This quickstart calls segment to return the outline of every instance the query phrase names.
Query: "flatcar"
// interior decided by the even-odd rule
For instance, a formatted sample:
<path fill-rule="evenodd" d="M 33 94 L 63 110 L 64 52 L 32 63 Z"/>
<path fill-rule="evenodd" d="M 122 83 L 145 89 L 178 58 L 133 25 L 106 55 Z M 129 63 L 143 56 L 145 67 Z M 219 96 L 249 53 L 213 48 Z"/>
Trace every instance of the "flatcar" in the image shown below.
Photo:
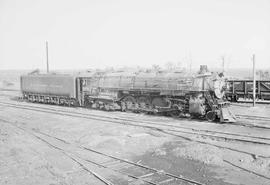
<path fill-rule="evenodd" d="M 235 118 L 229 109 L 229 103 L 224 99 L 225 87 L 225 79 L 217 74 L 208 72 L 203 66 L 197 75 L 192 75 L 183 71 L 177 71 L 171 72 L 161 71 L 127 72 L 123 71 L 101 72 L 92 72 L 85 74 L 72 75 L 54 74 L 32 74 L 21 76 L 21 90 L 25 99 L 33 102 L 37 102 L 59 104 L 79 106 L 96 109 L 100 109 L 110 111 L 123 111 L 144 112 L 154 114 L 170 115 L 175 117 L 182 116 L 187 116 L 203 118 L 212 121 L 219 119 L 222 122 L 234 122 Z"/>

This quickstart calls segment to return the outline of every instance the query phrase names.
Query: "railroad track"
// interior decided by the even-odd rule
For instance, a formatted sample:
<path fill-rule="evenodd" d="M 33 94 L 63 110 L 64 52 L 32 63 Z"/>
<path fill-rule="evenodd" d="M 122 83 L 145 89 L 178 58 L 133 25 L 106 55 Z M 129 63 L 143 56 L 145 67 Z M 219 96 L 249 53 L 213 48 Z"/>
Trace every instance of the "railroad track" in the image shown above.
<path fill-rule="evenodd" d="M 187 140 L 215 146 L 220 148 L 227 149 L 238 152 L 243 153 L 254 156 L 257 156 L 265 158 L 269 158 L 270 156 L 258 155 L 254 153 L 249 152 L 240 150 L 236 148 L 227 147 L 198 139 L 195 139 L 191 136 L 198 135 L 210 138 L 222 139 L 226 141 L 244 142 L 249 143 L 266 145 L 270 145 L 270 138 L 260 137 L 231 133 L 226 132 L 212 131 L 188 128 L 170 124 L 166 124 L 147 121 L 134 120 L 112 116 L 103 116 L 87 113 L 88 114 L 61 110 L 52 108 L 48 108 L 26 105 L 21 105 L 10 103 L 4 102 L 0 102 L 0 105 L 5 106 L 34 111 L 49 113 L 66 116 L 69 116 L 89 119 L 109 122 L 133 126 L 146 128 L 156 130 L 162 132 L 166 134 L 175 136 L 180 137 Z"/>
<path fill-rule="evenodd" d="M 236 101 L 238 102 L 234 102 L 232 103 L 236 105 L 237 103 L 242 104 L 252 104 L 253 103 L 252 99 L 251 101 L 246 101 L 242 100 L 238 101 L 240 100 Z M 270 103 L 269 99 L 268 101 L 257 101 L 256 99 L 256 104 L 270 104 Z"/>
<path fill-rule="evenodd" d="M 105 177 L 99 174 L 91 169 L 87 168 L 85 163 L 89 163 L 97 167 L 107 169 L 111 171 L 115 172 L 128 177 L 128 184 L 138 181 L 144 182 L 144 183 L 153 185 L 180 184 L 184 184 L 203 185 L 205 184 L 188 178 L 181 175 L 177 175 L 161 170 L 150 167 L 149 166 L 111 155 L 94 149 L 89 147 L 82 146 L 77 144 L 71 143 L 61 138 L 39 131 L 30 129 L 22 126 L 23 125 L 18 122 L 14 122 L 9 121 L 1 119 L 1 121 L 8 123 L 17 128 L 31 135 L 52 147 L 53 148 L 60 151 L 77 163 L 85 170 L 96 177 L 106 185 L 113 185 L 113 179 L 109 179 L 109 177 Z M 80 150 L 88 152 L 92 157 L 87 156 L 87 158 L 79 154 Z M 98 161 L 96 158 L 94 159 L 93 155 L 99 155 Z M 19 127 L 18 123 L 21 125 Z M 76 148 L 76 150 L 73 149 Z"/>
<path fill-rule="evenodd" d="M 258 116 L 254 116 L 242 114 L 238 114 L 234 115 L 238 118 L 247 119 L 252 119 L 258 121 L 268 121 L 266 122 L 270 121 L 270 117 Z M 238 122 L 235 124 L 241 124 L 242 126 L 255 127 L 261 128 L 270 129 L 270 127 L 259 125 L 255 125 L 247 124 L 242 122 Z M 249 104 L 253 102 L 247 102 L 243 101 L 241 102 L 235 103 L 231 103 L 231 105 L 239 106 L 244 107 L 248 107 L 250 106 L 241 105 L 241 103 L 245 104 Z M 6 89 L 2 88 L 1 90 L 0 88 L 0 91 L 9 91 L 20 92 L 20 90 L 12 89 Z M 15 97 L 13 95 L 1 94 L 1 96 Z M 269 102 L 257 102 L 257 103 L 261 104 L 259 103 L 266 104 L 270 104 L 270 100 Z M 229 124 L 233 124 L 235 123 L 231 123 Z"/>
<path fill-rule="evenodd" d="M 14 106 L 20 108 L 29 108 L 30 110 L 35 109 L 40 109 L 40 111 L 45 111 L 49 110 L 50 111 L 54 111 L 58 113 L 79 115 L 84 116 L 92 116 L 103 119 L 103 120 L 100 121 L 108 121 L 104 119 L 108 119 L 109 119 L 109 121 L 115 120 L 120 121 L 126 121 L 139 124 L 142 123 L 148 124 L 156 126 L 162 126 L 171 128 L 167 130 L 172 131 L 177 131 L 185 133 L 194 134 L 205 136 L 211 136 L 216 137 L 221 139 L 234 140 L 239 140 L 243 142 L 249 142 L 249 140 L 243 140 L 243 141 L 239 138 L 229 138 L 224 135 L 233 136 L 235 136 L 254 139 L 259 139 L 263 140 L 270 141 L 270 136 L 269 138 L 256 136 L 247 135 L 235 133 L 228 132 L 224 132 L 213 130 L 198 129 L 181 126 L 173 124 L 159 123 L 151 121 L 139 120 L 130 119 L 126 118 L 122 118 L 118 116 L 112 116 L 100 115 L 88 113 L 78 113 L 78 112 L 62 110 L 48 107 L 43 107 L 28 105 L 21 105 L 10 103 L 4 102 L 0 102 L 0 105 L 3 104 L 10 106 Z M 251 140 L 250 142 L 256 143 L 260 144 L 270 144 L 270 142 L 263 142 Z M 221 134 L 215 136 L 212 134 Z M 204 133 L 199 133 L 199 132 L 203 132 Z M 173 128 L 175 129 L 170 129 Z M 191 130 L 192 132 L 189 131 Z"/>
<path fill-rule="evenodd" d="M 137 126 L 145 128 L 153 129 L 164 133 L 167 134 L 182 138 L 186 139 L 190 141 L 194 141 L 200 143 L 211 145 L 224 149 L 233 150 L 231 151 L 239 152 L 241 153 L 250 155 L 255 158 L 260 157 L 265 158 L 269 158 L 269 156 L 262 156 L 257 154 L 244 151 L 239 150 L 234 148 L 226 147 L 210 143 L 207 142 L 190 139 L 189 137 L 185 137 L 181 135 L 170 132 L 165 130 L 159 129 L 152 127 L 149 126 L 135 125 L 128 123 L 121 123 L 119 124 L 123 124 L 128 125 Z M 233 166 L 234 167 L 238 168 L 247 172 L 251 173 L 269 180 L 270 178 L 266 176 L 260 174 L 253 171 L 251 171 L 240 166 L 238 166 L 230 162 L 226 161 L 223 161 Z M 72 115 L 75 117 L 78 117 L 90 119 L 94 119 L 82 116 L 76 116 Z M 102 120 L 103 121 L 111 122 L 115 123 L 119 123 L 114 121 Z M 45 112 L 47 111 L 43 111 L 35 110 L 33 111 Z M 96 120 L 100 120 L 100 119 L 93 118 Z M 63 141 L 66 142 L 63 140 L 58 138 L 58 139 Z M 66 115 L 69 116 L 73 116 L 71 115 Z M 59 114 L 62 115 L 64 114 Z M 50 111 L 49 113 L 51 113 Z"/>
<path fill-rule="evenodd" d="M 20 92 L 20 90 L 15 89 L 1 88 L 0 87 L 0 91 L 9 91 Z"/>
<path fill-rule="evenodd" d="M 268 122 L 270 121 L 270 117 L 266 116 L 258 116 L 254 115 L 240 114 L 238 114 L 234 115 L 238 118 L 242 119 L 246 119 L 264 122 Z M 248 108 L 250 108 L 250 106 L 249 106 L 238 104 L 233 103 L 233 105 L 231 102 L 231 105 L 236 106 Z M 266 128 L 270 129 L 270 127 L 265 127 L 267 126 L 263 127 Z"/>
<path fill-rule="evenodd" d="M 270 121 L 270 117 L 260 116 L 258 116 L 252 115 L 240 114 L 235 115 L 240 118 L 255 119 L 255 120 L 264 121 Z"/>
<path fill-rule="evenodd" d="M 270 124 L 269 126 L 270 118 L 270 117 L 256 116 L 252 115 L 240 114 L 235 114 L 236 118 L 241 119 L 236 122 L 238 123 L 231 123 L 235 125 L 237 124 L 240 125 L 247 127 L 256 128 L 266 129 L 270 129 Z"/>

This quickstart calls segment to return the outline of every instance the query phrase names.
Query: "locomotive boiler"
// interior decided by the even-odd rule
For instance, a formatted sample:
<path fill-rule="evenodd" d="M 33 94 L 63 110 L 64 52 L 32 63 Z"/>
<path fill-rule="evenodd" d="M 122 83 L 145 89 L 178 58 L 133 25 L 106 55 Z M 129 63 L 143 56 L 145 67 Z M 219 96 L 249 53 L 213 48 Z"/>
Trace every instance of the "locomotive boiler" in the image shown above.
<path fill-rule="evenodd" d="M 228 102 L 223 99 L 226 86 L 224 78 L 216 74 L 208 72 L 203 67 L 195 77 L 189 73 L 182 71 L 167 72 L 163 71 L 153 72 L 154 71 L 138 72 L 128 72 L 122 71 L 103 73 L 96 73 L 88 77 L 82 77 L 82 94 L 83 100 L 82 104 L 85 106 L 97 109 L 142 112 L 170 115 L 175 117 L 182 116 L 187 116 L 205 118 L 210 121 L 218 119 L 222 122 L 232 122 L 236 119 L 228 108 L 229 107 Z"/>

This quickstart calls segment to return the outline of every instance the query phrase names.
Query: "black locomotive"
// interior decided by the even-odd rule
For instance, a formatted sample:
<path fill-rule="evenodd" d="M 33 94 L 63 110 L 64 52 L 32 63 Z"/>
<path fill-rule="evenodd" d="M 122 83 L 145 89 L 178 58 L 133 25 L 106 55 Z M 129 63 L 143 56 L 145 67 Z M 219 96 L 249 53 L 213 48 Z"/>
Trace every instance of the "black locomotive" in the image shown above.
<path fill-rule="evenodd" d="M 36 102 L 87 107 L 97 109 L 118 111 L 126 111 L 143 112 L 155 114 L 161 114 L 170 115 L 175 117 L 180 116 L 187 116 L 205 118 L 211 122 L 218 119 L 222 122 L 234 122 L 235 118 L 229 109 L 229 103 L 224 100 L 224 96 L 226 85 L 224 78 L 218 74 L 208 72 L 206 67 L 202 66 L 200 71 L 195 76 L 183 71 L 175 71 L 171 72 L 161 71 L 144 71 L 128 72 L 122 71 L 100 72 L 89 72 L 85 74 L 72 75 L 56 74 L 42 74 L 36 73 L 21 76 L 21 90 L 24 98 L 32 102 Z"/>

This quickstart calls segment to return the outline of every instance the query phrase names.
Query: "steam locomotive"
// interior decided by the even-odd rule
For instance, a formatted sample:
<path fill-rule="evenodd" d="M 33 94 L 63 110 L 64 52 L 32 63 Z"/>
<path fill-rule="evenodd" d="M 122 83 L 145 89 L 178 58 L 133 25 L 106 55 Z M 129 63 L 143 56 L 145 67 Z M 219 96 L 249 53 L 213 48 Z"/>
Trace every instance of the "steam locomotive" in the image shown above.
<path fill-rule="evenodd" d="M 110 111 L 121 111 L 144 112 L 151 114 L 157 114 L 168 115 L 176 117 L 182 116 L 189 117 L 196 117 L 206 119 L 210 121 L 219 120 L 222 122 L 234 122 L 235 118 L 232 112 L 230 111 L 228 102 L 224 99 L 224 95 L 226 88 L 226 84 L 223 76 L 215 73 L 209 73 L 206 66 L 201 66 L 200 70 L 195 76 L 183 71 L 175 71 L 171 72 L 161 71 L 142 71 L 130 72 L 122 71 L 100 72 L 89 72 L 86 74 L 68 75 L 64 74 L 43 74 L 35 73 L 21 76 L 21 89 L 24 99 L 33 102 L 56 104 L 62 105 L 77 106 Z"/>

